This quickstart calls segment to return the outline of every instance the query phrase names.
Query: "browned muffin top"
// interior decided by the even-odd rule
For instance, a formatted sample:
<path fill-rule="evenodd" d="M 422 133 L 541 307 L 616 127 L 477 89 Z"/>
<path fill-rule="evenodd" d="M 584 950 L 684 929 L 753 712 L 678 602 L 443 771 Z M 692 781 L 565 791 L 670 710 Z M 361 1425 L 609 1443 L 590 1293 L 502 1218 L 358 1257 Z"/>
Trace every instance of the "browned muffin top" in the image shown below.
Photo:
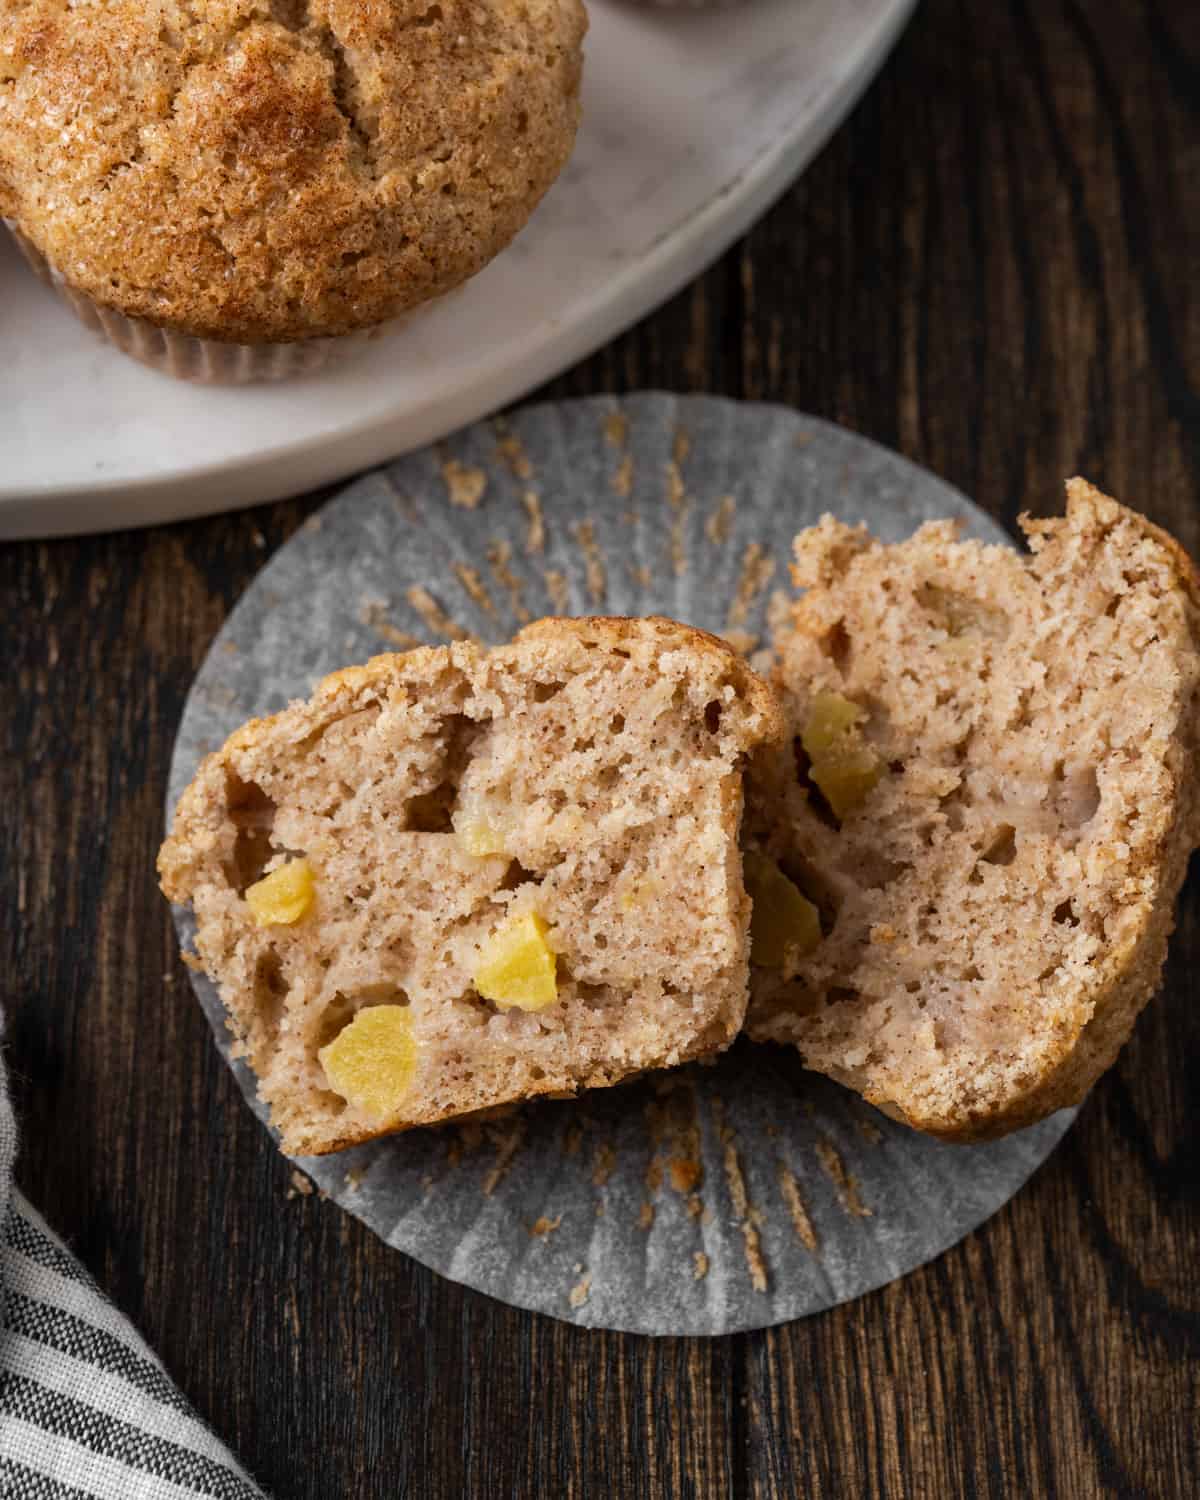
<path fill-rule="evenodd" d="M 519 230 L 571 152 L 577 121 L 584 15 L 580 0 L 134 0 L 75 8 L 65 0 L 0 0 L 0 206 L 73 287 L 101 303 L 185 333 L 245 342 L 290 340 L 369 327 L 450 289 L 481 269 Z"/>

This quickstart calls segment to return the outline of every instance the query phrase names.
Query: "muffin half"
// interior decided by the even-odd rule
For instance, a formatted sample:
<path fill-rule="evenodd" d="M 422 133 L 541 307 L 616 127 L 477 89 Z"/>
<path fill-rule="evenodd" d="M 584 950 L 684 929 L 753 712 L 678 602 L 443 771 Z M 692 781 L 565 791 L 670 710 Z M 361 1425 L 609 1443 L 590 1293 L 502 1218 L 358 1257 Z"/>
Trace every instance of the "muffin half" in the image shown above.
<path fill-rule="evenodd" d="M 749 790 L 747 878 L 755 901 L 751 1037 L 796 1045 L 805 1061 L 913 1126 L 950 1139 L 974 1140 L 1002 1134 L 1079 1100 L 1112 1062 L 1160 979 L 1176 898 L 1200 830 L 1194 765 L 1200 732 L 1200 583 L 1177 542 L 1077 478 L 1069 483 L 1065 517 L 1023 521 L 1031 554 L 960 539 L 952 522 L 929 523 L 907 540 L 890 546 L 828 518 L 796 539 L 795 579 L 804 591 L 774 643 L 778 656 L 774 678 L 795 740 Z"/>
<path fill-rule="evenodd" d="M 783 728 L 770 691 L 722 642 L 669 620 L 545 620 L 491 652 L 466 644 L 383 657 L 325 679 L 308 702 L 246 726 L 204 763 L 183 798 L 158 863 L 167 896 L 194 905 L 199 959 L 217 985 L 287 1150 L 320 1154 L 382 1134 L 542 1094 L 568 1094 L 725 1048 L 740 1027 L 747 999 L 747 902 L 738 847 L 744 758 Z"/>

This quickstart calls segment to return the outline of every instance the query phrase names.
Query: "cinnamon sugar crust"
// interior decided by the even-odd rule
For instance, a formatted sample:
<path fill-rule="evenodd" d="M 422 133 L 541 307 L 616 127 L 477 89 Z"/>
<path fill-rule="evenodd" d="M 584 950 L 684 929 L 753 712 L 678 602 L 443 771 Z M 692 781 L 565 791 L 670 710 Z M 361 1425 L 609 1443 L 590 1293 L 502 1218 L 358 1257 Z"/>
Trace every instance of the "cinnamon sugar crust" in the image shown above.
<path fill-rule="evenodd" d="M 81 6 L 63 0 L 0 0 L 0 208 L 72 288 L 104 306 L 179 333 L 239 343 L 280 342 L 342 334 L 381 323 L 453 288 L 481 269 L 518 232 L 567 159 L 577 127 L 584 13 L 580 0 L 139 0 Z"/>

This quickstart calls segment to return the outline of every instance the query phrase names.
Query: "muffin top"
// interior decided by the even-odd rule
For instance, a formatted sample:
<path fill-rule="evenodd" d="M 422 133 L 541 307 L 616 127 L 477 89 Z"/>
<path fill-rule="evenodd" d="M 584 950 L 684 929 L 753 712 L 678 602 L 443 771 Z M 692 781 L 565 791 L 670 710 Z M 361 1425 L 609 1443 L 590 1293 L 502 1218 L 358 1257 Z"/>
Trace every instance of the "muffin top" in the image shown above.
<path fill-rule="evenodd" d="M 517 233 L 568 157 L 576 131 L 585 15 L 580 0 L 144 0 L 76 6 L 69 0 L 0 0 L 0 206 L 72 287 L 106 306 L 194 336 L 256 343 L 344 333 L 381 322 L 457 285 L 481 269 Z"/>

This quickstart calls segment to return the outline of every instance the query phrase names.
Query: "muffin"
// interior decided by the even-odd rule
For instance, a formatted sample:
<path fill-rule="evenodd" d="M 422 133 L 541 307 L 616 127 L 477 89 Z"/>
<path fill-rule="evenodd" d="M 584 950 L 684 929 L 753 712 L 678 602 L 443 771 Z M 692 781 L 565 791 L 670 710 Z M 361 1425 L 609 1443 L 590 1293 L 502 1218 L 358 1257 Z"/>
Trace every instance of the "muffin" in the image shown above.
<path fill-rule="evenodd" d="M 381 657 L 323 680 L 309 701 L 245 726 L 203 764 L 181 800 L 158 864 L 165 894 L 194 908 L 199 961 L 215 981 L 286 1150 L 318 1155 L 383 1134 L 545 1094 L 565 1095 L 723 1049 L 739 1031 L 747 1002 L 749 913 L 738 846 L 744 762 L 753 748 L 783 731 L 771 693 L 723 642 L 669 620 L 544 620 L 491 652 L 468 643 Z"/>
<path fill-rule="evenodd" d="M 178 376 L 233 381 L 279 377 L 308 369 L 473 276 L 518 233 L 570 154 L 578 120 L 584 11 L 576 0 L 234 0 L 112 0 L 101 6 L 74 7 L 65 0 L 0 0 L 0 173 L 0 210 L 29 257 L 85 321 L 135 357 Z"/>
<path fill-rule="evenodd" d="M 999 1135 L 1080 1100 L 1114 1058 L 1160 980 L 1176 897 L 1200 833 L 1194 769 L 1200 730 L 1200 587 L 1192 564 L 1173 539 L 1078 478 L 1069 482 L 1066 517 L 1023 522 L 1032 554 L 960 539 L 949 521 L 927 524 L 906 541 L 888 546 L 828 518 L 796 539 L 796 581 L 805 591 L 776 639 L 775 679 L 794 737 L 794 749 L 749 790 L 748 880 L 755 903 L 750 1036 L 797 1046 L 807 1065 L 844 1083 L 896 1118 L 946 1139 L 976 1140 Z"/>

